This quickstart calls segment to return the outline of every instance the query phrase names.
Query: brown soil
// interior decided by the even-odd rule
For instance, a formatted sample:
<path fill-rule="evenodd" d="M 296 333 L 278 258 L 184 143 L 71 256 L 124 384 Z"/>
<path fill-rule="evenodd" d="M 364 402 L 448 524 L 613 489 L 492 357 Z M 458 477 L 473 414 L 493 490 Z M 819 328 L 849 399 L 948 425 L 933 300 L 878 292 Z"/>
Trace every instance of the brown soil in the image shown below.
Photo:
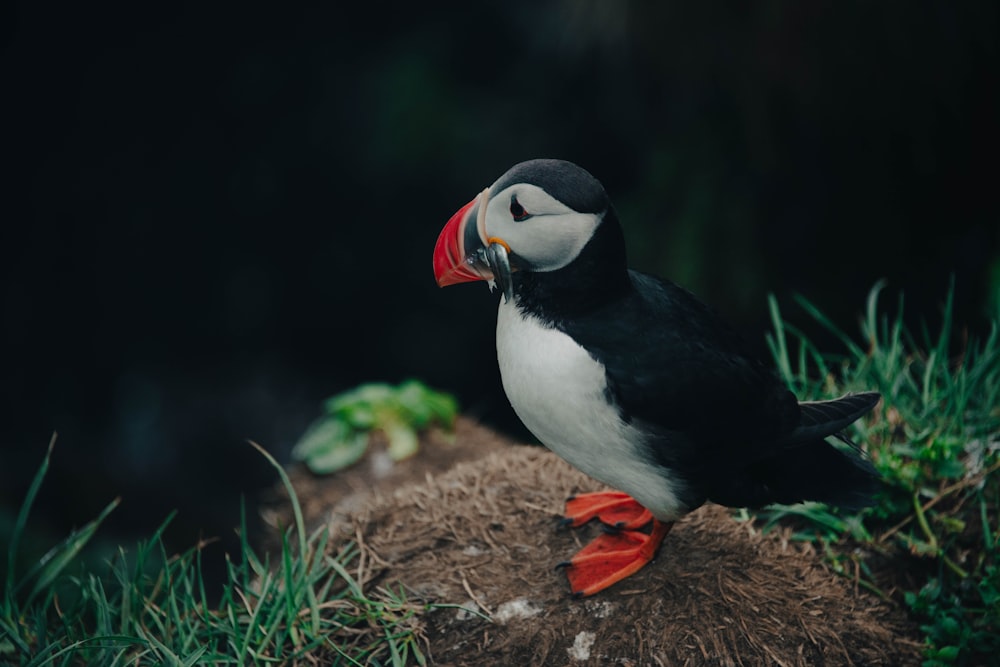
<path fill-rule="evenodd" d="M 824 567 L 820 555 L 776 532 L 763 535 L 718 506 L 706 506 L 677 523 L 654 562 L 632 577 L 589 599 L 572 600 L 564 574 L 552 569 L 585 544 L 600 528 L 592 525 L 576 530 L 556 528 L 566 496 L 602 487 L 542 448 L 514 445 L 468 420 L 459 420 L 453 445 L 438 436 L 429 439 L 417 457 L 381 475 L 369 464 L 326 479 L 297 471 L 292 478 L 309 522 L 328 521 L 337 535 L 362 542 L 368 587 L 403 587 L 411 599 L 444 605 L 424 615 L 424 632 L 432 665 L 919 665 L 918 632 L 900 609 L 860 590 Z"/>

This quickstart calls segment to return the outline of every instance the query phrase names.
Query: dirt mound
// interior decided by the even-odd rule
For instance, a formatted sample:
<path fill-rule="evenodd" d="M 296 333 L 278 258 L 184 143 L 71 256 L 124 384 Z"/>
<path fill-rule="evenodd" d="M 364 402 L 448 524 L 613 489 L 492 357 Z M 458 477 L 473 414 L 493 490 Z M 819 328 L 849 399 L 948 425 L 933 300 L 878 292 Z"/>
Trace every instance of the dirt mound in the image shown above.
<path fill-rule="evenodd" d="M 504 446 L 477 460 L 461 462 L 439 475 L 427 472 L 423 481 L 376 492 L 355 518 L 352 533 L 362 539 L 370 571 L 369 585 L 404 587 L 411 598 L 455 606 L 427 613 L 425 632 L 433 665 L 609 665 L 918 665 L 919 647 L 903 612 L 857 589 L 822 566 L 819 556 L 777 534 L 761 535 L 715 506 L 705 507 L 676 524 L 655 561 L 631 578 L 589 599 L 572 600 L 564 575 L 552 569 L 597 534 L 595 524 L 574 530 L 556 528 L 567 495 L 600 489 L 598 484 L 540 447 Z"/>
<path fill-rule="evenodd" d="M 409 599 L 446 605 L 422 616 L 430 661 L 434 665 L 910 665 L 920 664 L 919 632 L 901 610 L 851 585 L 825 568 L 819 555 L 779 533 L 763 535 L 731 518 L 723 507 L 707 506 L 678 523 L 667 538 L 657 560 L 632 577 L 589 599 L 572 600 L 564 574 L 553 569 L 597 534 L 596 524 L 573 530 L 556 528 L 567 495 L 601 489 L 600 485 L 541 448 L 519 446 L 468 419 L 459 418 L 453 438 L 437 433 L 425 438 L 416 457 L 393 466 L 377 440 L 361 464 L 329 477 L 315 477 L 299 466 L 289 470 L 309 526 L 330 525 L 333 546 L 358 539 L 365 553 L 358 567 L 366 588 L 403 586 Z M 292 521 L 286 495 L 277 489 L 264 516 L 277 529 Z"/>

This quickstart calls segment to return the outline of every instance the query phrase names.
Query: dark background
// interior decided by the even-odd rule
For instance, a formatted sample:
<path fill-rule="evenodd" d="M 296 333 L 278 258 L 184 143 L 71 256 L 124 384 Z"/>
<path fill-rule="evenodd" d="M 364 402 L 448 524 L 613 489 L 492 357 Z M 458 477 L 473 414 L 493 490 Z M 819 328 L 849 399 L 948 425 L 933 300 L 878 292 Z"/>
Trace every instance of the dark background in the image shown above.
<path fill-rule="evenodd" d="M 319 7 L 209 3 L 18 3 L 3 5 L 0 26 L 0 519 L 8 526 L 53 431 L 60 433 L 51 471 L 32 527 L 56 536 L 94 516 L 114 496 L 124 497 L 102 534 L 109 540 L 149 534 L 173 507 L 181 510 L 169 536 L 176 548 L 187 548 L 200 534 L 229 536 L 237 522 L 240 494 L 252 497 L 275 477 L 244 441 L 254 438 L 283 460 L 326 396 L 365 381 L 416 378 L 458 395 L 466 412 L 505 429 L 518 429 L 500 388 L 493 347 L 495 301 L 480 284 L 437 290 L 429 261 L 437 233 L 451 214 L 515 162 L 534 157 L 562 157 L 582 164 L 605 183 L 625 224 L 633 266 L 675 279 L 711 302 L 763 349 L 768 291 L 779 295 L 790 318 L 812 331 L 790 295 L 804 294 L 851 333 L 870 287 L 881 277 L 888 280 L 887 306 L 903 291 L 910 320 L 935 322 L 952 275 L 959 322 L 982 334 L 1000 289 L 998 190 L 998 14 L 997 3 L 869 2 L 649 3 L 520 0 L 502 3 L 324 3 Z"/>

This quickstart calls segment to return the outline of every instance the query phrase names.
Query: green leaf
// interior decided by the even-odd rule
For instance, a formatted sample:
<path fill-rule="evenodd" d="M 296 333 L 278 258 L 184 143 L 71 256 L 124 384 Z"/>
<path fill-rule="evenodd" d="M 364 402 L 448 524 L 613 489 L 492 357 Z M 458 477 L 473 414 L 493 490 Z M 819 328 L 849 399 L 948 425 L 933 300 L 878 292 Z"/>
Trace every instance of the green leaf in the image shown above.
<path fill-rule="evenodd" d="M 913 554 L 920 556 L 937 556 L 940 552 L 940 548 L 936 545 L 929 542 L 905 533 L 899 533 L 898 536 L 901 541 L 906 544 Z"/>
<path fill-rule="evenodd" d="M 364 454 L 367 448 L 369 437 L 366 432 L 354 432 L 338 441 L 326 451 L 312 456 L 305 461 L 310 470 L 316 474 L 327 474 L 341 470 L 357 462 Z"/>
<path fill-rule="evenodd" d="M 433 390 L 417 380 L 408 380 L 399 386 L 396 396 L 397 404 L 406 414 L 401 416 L 405 417 L 415 429 L 422 429 L 434 422 L 439 422 L 450 427 L 457 415 L 457 402 L 451 395 Z"/>
<path fill-rule="evenodd" d="M 350 429 L 340 418 L 328 416 L 316 420 L 299 439 L 292 451 L 292 455 L 295 460 L 306 461 L 314 457 L 324 455 L 334 448 L 350 434 Z"/>
<path fill-rule="evenodd" d="M 962 520 L 955 517 L 939 514 L 934 517 L 935 523 L 939 524 L 946 533 L 959 534 L 965 530 L 967 524 Z"/>
<path fill-rule="evenodd" d="M 398 422 L 383 425 L 383 429 L 389 441 L 388 452 L 391 458 L 395 461 L 399 461 L 411 456 L 417 452 L 419 446 L 419 442 L 417 432 L 405 424 Z"/>
<path fill-rule="evenodd" d="M 448 428 L 452 428 L 458 413 L 458 404 L 456 399 L 451 395 L 439 392 L 430 392 L 427 396 L 427 402 L 433 414 L 435 420 Z"/>
<path fill-rule="evenodd" d="M 394 389 L 386 383 L 370 383 L 361 385 L 354 389 L 331 397 L 325 403 L 326 411 L 331 414 L 336 414 L 347 408 L 363 403 L 373 407 L 384 404 L 392 399 Z"/>
<path fill-rule="evenodd" d="M 449 428 L 453 427 L 458 411 L 457 401 L 451 395 L 432 390 L 417 380 L 410 379 L 396 387 L 383 383 L 368 383 L 330 398 L 323 404 L 327 415 L 313 423 L 303 435 L 293 449 L 293 458 L 305 462 L 314 473 L 321 474 L 339 470 L 357 461 L 365 452 L 368 440 L 367 433 L 378 428 L 387 434 L 389 441 L 389 453 L 394 460 L 401 460 L 415 454 L 419 446 L 418 432 L 434 423 L 439 423 Z"/>
<path fill-rule="evenodd" d="M 337 415 L 355 429 L 366 430 L 374 428 L 377 423 L 377 415 L 371 404 L 367 402 L 360 402 L 355 404 L 345 405 L 340 408 Z"/>
<path fill-rule="evenodd" d="M 962 460 L 956 459 L 948 459 L 938 462 L 935 466 L 936 471 L 939 476 L 946 479 L 960 479 L 965 473 L 966 469 Z"/>
<path fill-rule="evenodd" d="M 359 460 L 365 452 L 368 442 L 368 435 L 366 431 L 353 429 L 337 416 L 327 416 L 316 421 L 305 433 L 293 449 L 292 454 L 294 459 L 305 462 L 308 468 L 316 474 L 326 474 L 346 468 Z"/>
<path fill-rule="evenodd" d="M 958 658 L 960 651 L 958 646 L 948 645 L 936 650 L 934 657 L 939 660 L 947 662 L 953 662 Z"/>
<path fill-rule="evenodd" d="M 954 637 L 960 634 L 960 627 L 958 621 L 954 618 L 950 616 L 943 616 L 938 622 L 939 628 L 944 635 L 948 637 Z"/>
<path fill-rule="evenodd" d="M 403 417 L 415 428 L 425 428 L 435 415 L 428 398 L 434 393 L 417 381 L 411 380 L 400 385 L 395 397 Z"/>

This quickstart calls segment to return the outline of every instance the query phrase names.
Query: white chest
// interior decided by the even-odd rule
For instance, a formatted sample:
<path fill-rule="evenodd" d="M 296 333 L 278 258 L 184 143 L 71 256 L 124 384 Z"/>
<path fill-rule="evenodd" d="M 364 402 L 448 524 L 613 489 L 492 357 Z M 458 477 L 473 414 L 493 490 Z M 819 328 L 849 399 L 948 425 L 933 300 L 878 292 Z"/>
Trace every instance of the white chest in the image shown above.
<path fill-rule="evenodd" d="M 661 519 L 672 520 L 684 512 L 680 505 L 667 470 L 650 463 L 640 450 L 643 435 L 621 420 L 617 410 L 605 397 L 607 385 L 604 367 L 571 338 L 557 329 L 545 326 L 536 318 L 523 315 L 513 302 L 500 304 L 497 326 L 497 354 L 504 390 L 513 408 L 526 427 L 547 447 L 585 473 L 617 489 L 627 492 Z"/>

